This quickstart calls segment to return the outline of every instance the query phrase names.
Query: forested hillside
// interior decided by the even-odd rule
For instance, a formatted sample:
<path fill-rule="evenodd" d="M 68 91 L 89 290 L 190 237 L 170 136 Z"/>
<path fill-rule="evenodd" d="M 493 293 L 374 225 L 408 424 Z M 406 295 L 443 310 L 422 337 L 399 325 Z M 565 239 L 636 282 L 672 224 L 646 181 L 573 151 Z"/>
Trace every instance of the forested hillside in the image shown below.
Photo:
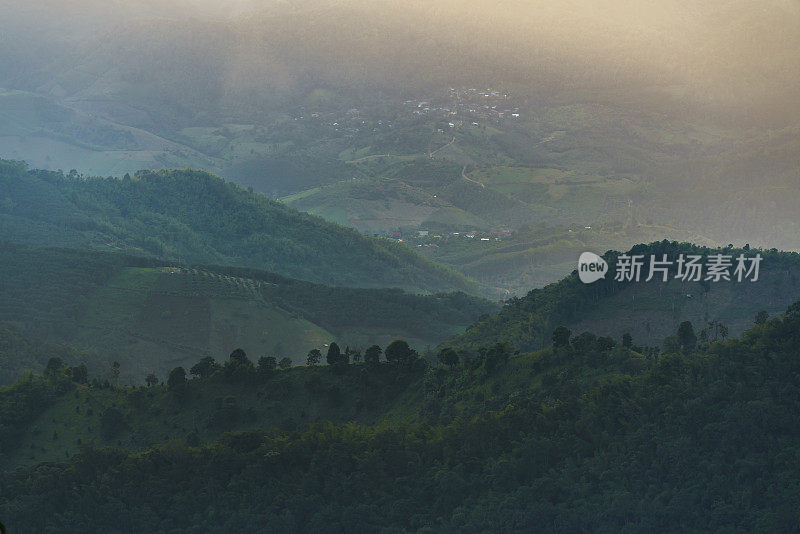
<path fill-rule="evenodd" d="M 421 296 L 390 289 L 363 289 L 325 286 L 253 269 L 186 264 L 106 252 L 53 248 L 32 248 L 0 241 L 0 321 L 12 322 L 25 328 L 8 329 L 9 342 L 0 346 L 0 378 L 4 384 L 13 381 L 26 369 L 38 370 L 57 349 L 37 343 L 29 350 L 15 340 L 26 331 L 32 339 L 45 339 L 81 348 L 82 353 L 66 351 L 60 356 L 70 364 L 86 363 L 91 374 L 108 374 L 114 361 L 120 362 L 121 383 L 141 383 L 150 371 L 162 376 L 174 366 L 187 365 L 200 356 L 219 357 L 240 346 L 253 353 L 304 362 L 307 352 L 336 340 L 345 345 L 364 348 L 375 343 L 383 344 L 402 336 L 421 351 L 460 332 L 480 316 L 497 310 L 497 305 L 459 292 Z"/>
<path fill-rule="evenodd" d="M 800 254 L 775 250 L 715 249 L 683 243 L 663 241 L 634 247 L 627 254 L 661 257 L 664 253 L 674 262 L 679 254 L 695 254 L 703 256 L 720 253 L 734 256 L 741 254 L 762 256 L 758 281 L 684 281 L 676 278 L 676 265 L 670 266 L 669 282 L 661 282 L 658 278 L 646 283 L 647 270 L 642 270 L 642 282 L 616 282 L 613 266 L 619 252 L 610 251 L 604 256 L 613 270 L 604 278 L 591 284 L 581 283 L 576 271 L 562 280 L 540 289 L 533 289 L 525 297 L 508 299 L 500 313 L 481 321 L 447 343 L 454 348 L 491 344 L 497 340 L 502 340 L 521 350 L 542 348 L 550 343 L 553 328 L 565 324 L 577 334 L 586 331 L 619 338 L 625 333 L 631 334 L 637 343 L 650 346 L 661 346 L 665 338 L 673 333 L 681 322 L 689 320 L 700 330 L 710 323 L 719 322 L 725 325 L 731 335 L 736 335 L 749 325 L 760 310 L 775 314 L 800 297 Z"/>
<path fill-rule="evenodd" d="M 218 358 L 206 356 L 162 375 L 149 374 L 146 386 L 119 387 L 111 374 L 89 375 L 83 365 L 70 365 L 59 356 L 53 356 L 32 375 L 27 375 L 10 387 L 0 388 L 0 469 L 7 470 L 43 462 L 64 460 L 79 453 L 86 447 L 116 446 L 132 451 L 144 451 L 174 439 L 197 445 L 210 443 L 229 431 L 243 431 L 255 428 L 273 428 L 288 431 L 307 428 L 310 424 L 358 422 L 371 425 L 383 420 L 407 389 L 423 376 L 425 364 L 419 359 L 409 368 L 379 363 L 363 352 L 342 347 L 339 361 L 330 367 L 313 364 L 292 368 L 292 364 L 272 356 L 251 357 L 240 349 Z M 379 358 L 382 347 L 374 345 L 369 354 L 378 351 Z"/>
<path fill-rule="evenodd" d="M 211 533 L 259 529 L 286 532 L 399 531 L 423 532 L 704 531 L 794 531 L 800 527 L 796 457 L 800 448 L 800 383 L 800 302 L 780 316 L 764 320 L 737 339 L 702 343 L 665 354 L 646 356 L 626 346 L 614 347 L 601 338 L 554 336 L 555 346 L 532 353 L 512 354 L 501 344 L 451 358 L 442 352 L 442 366 L 429 366 L 411 354 L 386 349 L 390 361 L 352 364 L 340 361 L 327 368 L 274 371 L 262 378 L 237 355 L 210 376 L 188 382 L 178 373 L 166 387 L 79 390 L 57 365 L 49 366 L 48 376 L 32 378 L 0 391 L 0 413 L 8 426 L 23 412 L 49 440 L 56 406 L 86 421 L 74 427 L 100 425 L 118 436 L 118 447 L 98 449 L 93 441 L 68 444 L 83 451 L 69 460 L 41 464 L 0 474 L 0 516 L 12 530 L 18 525 L 37 530 L 183 530 L 198 528 Z M 333 421 L 358 404 L 385 421 L 374 426 L 354 415 L 349 424 L 328 423 L 268 428 L 227 434 L 211 445 L 191 445 L 177 439 L 135 454 L 119 446 L 138 433 L 143 413 L 188 432 L 187 419 L 171 415 L 219 393 L 214 384 L 249 377 L 263 395 L 285 398 L 281 405 L 327 411 Z M 204 407 L 195 422 L 199 429 L 242 408 L 255 422 L 272 404 L 245 407 L 221 398 L 215 411 Z M 361 385 L 314 398 L 315 384 L 348 383 L 358 375 Z M 115 412 L 91 413 L 90 396 L 116 403 Z M 377 401 L 383 378 L 390 377 L 409 393 L 387 392 Z M 307 377 L 304 388 L 279 392 L 279 384 L 292 382 L 302 373 Z M 22 438 L 18 433 L 4 439 L 4 450 L 14 455 Z M 44 448 L 65 446 L 56 430 Z M 25 446 L 29 457 L 43 453 Z"/>
<path fill-rule="evenodd" d="M 171 260 L 253 267 L 328 285 L 364 287 L 398 287 L 416 292 L 430 292 L 456 289 L 477 291 L 477 284 L 446 268 L 434 264 L 395 242 L 364 237 L 353 231 L 297 211 L 224 181 L 210 174 L 195 170 L 147 172 L 119 179 L 98 178 L 44 171 L 29 171 L 20 163 L 0 161 L 0 238 L 31 245 L 64 246 L 123 252 Z"/>

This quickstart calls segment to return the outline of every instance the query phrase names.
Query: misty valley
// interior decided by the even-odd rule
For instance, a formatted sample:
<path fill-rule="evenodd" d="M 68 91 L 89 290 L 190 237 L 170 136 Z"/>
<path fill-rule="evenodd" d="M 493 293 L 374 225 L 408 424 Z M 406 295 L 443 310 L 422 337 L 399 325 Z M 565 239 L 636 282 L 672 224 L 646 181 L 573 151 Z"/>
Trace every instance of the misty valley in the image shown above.
<path fill-rule="evenodd" d="M 463 0 L 223 0 L 6 0 L 0 4 L 0 531 L 5 532 L 274 532 L 278 533 L 793 532 L 800 530 L 800 86 L 797 79 L 800 4 L 778 0 L 547 2 Z"/>

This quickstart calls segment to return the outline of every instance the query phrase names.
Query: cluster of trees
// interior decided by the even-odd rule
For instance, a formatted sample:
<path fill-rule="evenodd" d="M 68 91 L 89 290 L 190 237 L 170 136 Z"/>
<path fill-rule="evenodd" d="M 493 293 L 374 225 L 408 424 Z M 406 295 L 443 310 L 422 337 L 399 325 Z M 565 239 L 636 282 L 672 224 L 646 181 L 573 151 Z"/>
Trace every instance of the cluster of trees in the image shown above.
<path fill-rule="evenodd" d="M 81 363 L 75 366 L 67 366 L 60 357 L 51 357 L 48 361 L 43 374 L 45 377 L 53 379 L 61 375 L 68 377 L 74 382 L 80 384 L 87 384 L 89 381 L 88 374 L 88 370 L 85 364 Z M 118 377 L 119 363 L 115 361 L 112 366 L 112 370 L 116 370 Z"/>
<path fill-rule="evenodd" d="M 665 338 L 663 346 L 665 352 L 677 352 L 681 351 L 685 353 L 691 352 L 698 347 L 702 350 L 706 350 L 710 343 L 727 339 L 729 335 L 729 330 L 727 326 L 718 319 L 710 320 L 698 333 L 695 329 L 693 324 L 689 321 L 683 321 L 679 326 L 675 334 Z M 765 324 L 769 318 L 769 314 L 764 310 L 760 310 L 755 317 L 754 324 L 759 325 Z"/>
<path fill-rule="evenodd" d="M 591 332 L 584 332 L 573 337 L 570 329 L 562 325 L 553 330 L 552 337 L 552 341 L 553 347 L 558 348 L 574 349 L 579 352 L 584 353 L 592 351 L 606 352 L 613 349 L 618 345 L 616 340 L 609 336 L 598 336 Z M 627 332 L 622 334 L 619 346 L 624 349 L 639 353 L 648 356 L 657 356 L 661 350 L 658 346 L 640 346 L 634 345 L 632 335 Z"/>
<path fill-rule="evenodd" d="M 250 382 L 257 381 L 261 378 L 268 378 L 277 370 L 287 370 L 293 366 L 292 360 L 287 357 L 279 358 L 275 356 L 261 356 L 255 364 L 248 357 L 244 350 L 236 348 L 222 365 L 210 356 L 203 357 L 189 369 L 189 374 L 201 380 L 206 379 L 217 378 L 230 382 Z M 419 360 L 419 355 L 405 340 L 395 340 L 386 347 L 385 351 L 378 345 L 369 346 L 362 355 L 360 349 L 351 349 L 348 345 L 343 352 L 337 343 L 333 342 L 328 346 L 325 358 L 327 364 L 335 367 L 363 361 L 370 366 L 380 363 L 382 354 L 388 363 L 400 366 L 408 366 Z M 187 371 L 182 367 L 176 367 L 170 371 L 166 383 L 169 390 L 179 390 L 187 381 Z M 322 352 L 316 348 L 309 351 L 306 362 L 308 366 L 318 365 L 322 359 Z M 145 380 L 149 387 L 159 383 L 156 373 L 149 373 Z"/>
<path fill-rule="evenodd" d="M 52 381 L 56 381 L 65 378 L 74 383 L 87 386 L 94 389 L 106 389 L 118 387 L 121 373 L 121 365 L 119 361 L 115 360 L 103 371 L 97 373 L 93 378 L 89 379 L 89 370 L 85 363 L 69 366 L 61 357 L 53 357 L 48 360 L 42 375 Z M 150 385 L 151 379 L 158 383 L 153 372 L 146 377 L 146 382 Z"/>
<path fill-rule="evenodd" d="M 395 340 L 386 347 L 385 351 L 378 345 L 373 345 L 367 348 L 362 356 L 360 348 L 351 349 L 348 345 L 343 352 L 337 343 L 333 342 L 328 346 L 325 357 L 326 363 L 331 366 L 344 365 L 351 363 L 358 363 L 362 361 L 369 365 L 378 364 L 381 360 L 381 356 L 385 356 L 385 361 L 389 363 L 402 366 L 412 363 L 421 356 L 404 340 Z M 307 356 L 307 365 L 313 366 L 319 364 L 322 358 L 322 352 L 318 349 L 311 349 Z"/>
<path fill-rule="evenodd" d="M 684 321 L 680 323 L 675 334 L 664 338 L 663 353 L 674 353 L 678 352 L 689 353 L 700 346 L 701 350 L 706 350 L 711 342 L 727 339 L 729 331 L 727 325 L 716 319 L 708 322 L 704 328 L 697 333 L 691 321 Z M 552 334 L 552 345 L 556 348 L 571 348 L 579 352 L 586 352 L 594 350 L 604 352 L 612 349 L 618 344 L 613 338 L 606 336 L 597 336 L 589 331 L 573 337 L 570 329 L 563 325 L 555 328 Z M 634 346 L 631 334 L 626 332 L 621 337 L 621 347 L 644 355 L 657 357 L 662 351 L 662 347 L 654 346 Z M 759 325 L 765 324 L 769 317 L 768 313 L 762 310 L 756 315 L 754 324 Z"/>
<path fill-rule="evenodd" d="M 292 360 L 287 357 L 280 358 L 273 356 L 261 356 L 255 364 L 248 357 L 244 350 L 237 347 L 223 364 L 218 363 L 215 358 L 208 356 L 202 358 L 189 369 L 189 374 L 199 379 L 209 379 L 213 377 L 219 377 L 225 381 L 240 382 L 249 382 L 256 381 L 260 377 L 269 377 L 276 369 L 285 370 L 291 368 L 293 364 Z M 166 383 L 169 390 L 179 390 L 187 381 L 187 373 L 183 366 L 179 366 L 170 370 Z M 146 383 L 150 386 L 157 384 L 158 380 L 155 373 L 149 373 L 146 378 Z"/>

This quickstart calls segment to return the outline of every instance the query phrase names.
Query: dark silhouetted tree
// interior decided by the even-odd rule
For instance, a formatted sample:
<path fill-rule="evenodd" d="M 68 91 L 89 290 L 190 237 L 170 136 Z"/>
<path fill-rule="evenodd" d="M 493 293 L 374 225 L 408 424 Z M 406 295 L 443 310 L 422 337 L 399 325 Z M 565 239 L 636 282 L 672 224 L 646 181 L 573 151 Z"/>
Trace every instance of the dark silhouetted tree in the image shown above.
<path fill-rule="evenodd" d="M 487 350 L 484 355 L 484 367 L 488 373 L 492 373 L 496 369 L 505 365 L 508 361 L 510 349 L 505 343 L 496 343 Z"/>
<path fill-rule="evenodd" d="M 721 323 L 718 323 L 719 333 L 719 335 L 723 340 L 727 338 L 729 334 L 729 331 L 727 326 Z"/>
<path fill-rule="evenodd" d="M 229 360 L 233 362 L 243 364 L 249 361 L 246 354 L 244 350 L 240 348 L 236 348 L 229 356 Z"/>
<path fill-rule="evenodd" d="M 186 373 L 184 367 L 176 367 L 170 371 L 167 381 L 167 386 L 170 390 L 178 388 L 186 384 Z"/>
<path fill-rule="evenodd" d="M 616 342 L 613 338 L 605 336 L 601 336 L 597 338 L 597 347 L 599 351 L 605 352 L 609 351 L 616 346 Z"/>
<path fill-rule="evenodd" d="M 228 361 L 224 367 L 225 377 L 233 381 L 247 381 L 253 379 L 256 375 L 256 369 L 252 362 L 247 356 L 244 350 L 238 348 L 231 353 Z"/>
<path fill-rule="evenodd" d="M 552 334 L 552 341 L 554 347 L 559 348 L 568 347 L 571 334 L 571 331 L 567 327 L 563 326 L 559 326 L 555 328 Z"/>
<path fill-rule="evenodd" d="M 583 333 L 573 338 L 571 342 L 572 346 L 578 353 L 587 354 L 597 348 L 597 339 L 594 333 L 588 332 L 583 332 Z"/>
<path fill-rule="evenodd" d="M 191 375 L 204 379 L 210 377 L 219 367 L 214 358 L 209 356 L 206 356 L 200 360 L 193 366 L 191 367 L 189 371 Z"/>
<path fill-rule="evenodd" d="M 632 348 L 632 337 L 630 333 L 629 332 L 625 332 L 622 336 L 622 347 L 628 349 Z"/>
<path fill-rule="evenodd" d="M 119 361 L 113 361 L 110 371 L 110 379 L 113 384 L 117 386 L 120 373 L 120 369 L 121 367 Z"/>
<path fill-rule="evenodd" d="M 380 346 L 376 345 L 372 345 L 366 349 L 364 356 L 365 363 L 373 365 L 379 363 L 382 354 L 382 350 Z"/>
<path fill-rule="evenodd" d="M 681 348 L 684 352 L 688 352 L 694 349 L 697 343 L 697 337 L 695 333 L 693 325 L 690 321 L 683 321 L 679 326 L 676 335 Z"/>
<path fill-rule="evenodd" d="M 438 359 L 442 364 L 452 368 L 459 364 L 459 357 L 457 352 L 451 348 L 443 348 L 438 354 Z"/>
<path fill-rule="evenodd" d="M 86 384 L 88 381 L 88 371 L 86 366 L 83 362 L 77 366 L 71 368 L 71 372 L 72 380 L 77 383 L 82 384 Z"/>
<path fill-rule="evenodd" d="M 413 359 L 415 354 L 406 341 L 402 340 L 395 340 L 388 345 L 385 351 L 386 360 L 391 363 L 402 364 L 407 363 Z"/>
<path fill-rule="evenodd" d="M 313 349 L 308 352 L 307 359 L 307 365 L 311 366 L 319 364 L 321 360 L 321 352 L 317 349 Z"/>
<path fill-rule="evenodd" d="M 51 357 L 48 361 L 44 372 L 45 376 L 53 376 L 55 375 L 64 368 L 64 363 L 62 359 L 58 357 Z"/>
<path fill-rule="evenodd" d="M 341 352 L 339 347 L 336 342 L 332 342 L 328 348 L 326 356 L 326 360 L 329 365 L 335 365 L 341 362 Z"/>
<path fill-rule="evenodd" d="M 705 328 L 698 333 L 698 338 L 701 343 L 705 343 L 708 342 L 709 338 L 708 334 L 708 330 L 709 329 Z"/>
<path fill-rule="evenodd" d="M 259 358 L 257 366 L 258 372 L 265 375 L 270 373 L 276 369 L 278 364 L 277 359 L 272 356 L 263 356 Z"/>

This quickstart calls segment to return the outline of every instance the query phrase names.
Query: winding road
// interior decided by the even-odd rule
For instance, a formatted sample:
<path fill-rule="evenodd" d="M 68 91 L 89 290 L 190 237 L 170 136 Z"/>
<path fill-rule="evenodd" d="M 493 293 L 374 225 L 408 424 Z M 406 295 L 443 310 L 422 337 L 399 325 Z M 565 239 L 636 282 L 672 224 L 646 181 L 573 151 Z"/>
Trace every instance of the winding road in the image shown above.
<path fill-rule="evenodd" d="M 485 185 L 481 182 L 468 177 L 465 172 L 467 167 L 465 164 L 462 169 L 461 175 L 464 179 L 468 181 L 479 185 L 483 188 L 485 188 Z"/>
<path fill-rule="evenodd" d="M 429 152 L 429 158 L 433 158 L 434 154 L 452 145 L 455 141 L 455 136 L 453 136 L 451 140 L 451 141 L 439 148 L 431 152 Z"/>

